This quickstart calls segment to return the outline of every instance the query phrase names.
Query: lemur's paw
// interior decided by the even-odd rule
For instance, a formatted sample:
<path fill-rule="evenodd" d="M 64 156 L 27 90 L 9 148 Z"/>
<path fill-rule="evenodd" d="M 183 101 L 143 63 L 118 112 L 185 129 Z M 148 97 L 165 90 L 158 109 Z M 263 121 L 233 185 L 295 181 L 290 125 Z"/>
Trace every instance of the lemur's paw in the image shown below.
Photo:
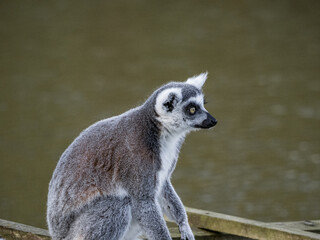
<path fill-rule="evenodd" d="M 194 236 L 190 227 L 188 223 L 184 223 L 179 226 L 179 230 L 181 234 L 181 240 L 195 240 Z"/>

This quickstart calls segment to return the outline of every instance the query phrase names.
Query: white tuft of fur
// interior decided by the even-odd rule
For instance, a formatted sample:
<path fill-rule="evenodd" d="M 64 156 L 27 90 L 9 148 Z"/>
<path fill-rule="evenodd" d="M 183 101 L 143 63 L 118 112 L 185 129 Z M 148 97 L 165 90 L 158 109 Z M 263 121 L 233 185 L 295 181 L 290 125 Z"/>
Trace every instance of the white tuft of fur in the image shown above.
<path fill-rule="evenodd" d="M 189 84 L 193 85 L 194 86 L 200 90 L 201 90 L 201 89 L 205 82 L 207 78 L 208 72 L 205 72 L 187 79 L 186 83 Z"/>

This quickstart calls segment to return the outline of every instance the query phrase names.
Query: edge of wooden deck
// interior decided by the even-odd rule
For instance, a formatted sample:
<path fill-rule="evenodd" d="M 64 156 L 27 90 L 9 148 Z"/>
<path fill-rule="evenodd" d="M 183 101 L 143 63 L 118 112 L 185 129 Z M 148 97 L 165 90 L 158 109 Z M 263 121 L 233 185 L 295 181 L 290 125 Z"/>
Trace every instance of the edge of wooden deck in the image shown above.
<path fill-rule="evenodd" d="M 31 226 L 10 221 L 2 219 L 0 219 L 0 239 L 3 238 L 6 240 L 14 240 L 18 239 L 29 240 L 50 240 L 51 238 L 48 231 L 44 229 L 38 228 Z M 221 234 L 216 234 L 212 232 L 196 228 L 192 228 L 197 240 L 224 240 L 218 236 Z M 181 238 L 180 232 L 179 232 L 177 227 L 170 227 L 169 229 L 173 240 L 180 240 Z M 233 240 L 240 240 L 238 237 Z M 228 240 L 232 240 L 230 237 Z"/>
<path fill-rule="evenodd" d="M 290 227 L 284 223 L 281 224 L 277 223 L 266 223 L 262 222 L 218 213 L 207 211 L 190 208 L 186 208 L 190 224 L 195 224 L 197 227 L 209 230 L 250 238 L 254 239 L 283 240 L 320 240 L 320 234 L 315 233 L 309 231 L 312 231 L 310 225 L 308 231 L 302 229 Z M 314 221 L 310 221 L 315 225 L 312 227 L 314 231 L 320 230 L 320 225 L 318 224 L 318 220 Z"/>
<path fill-rule="evenodd" d="M 228 215 L 219 213 L 191 208 L 186 208 L 190 224 L 197 240 L 243 240 L 247 239 L 290 240 L 320 240 L 320 220 L 292 222 L 284 222 L 266 223 Z M 29 240 L 49 240 L 51 239 L 47 230 L 34 227 L 6 220 L 0 219 L 0 238 L 3 238 L 7 240 L 20 239 Z M 177 227 L 169 224 L 169 229 L 173 240 L 177 240 L 180 239 L 180 234 Z"/>
<path fill-rule="evenodd" d="M 14 222 L 6 220 L 0 219 L 0 237 L 1 237 L 7 240 L 15 239 L 38 240 L 49 240 L 51 239 L 48 231 L 44 229 L 34 227 L 27 225 Z"/>

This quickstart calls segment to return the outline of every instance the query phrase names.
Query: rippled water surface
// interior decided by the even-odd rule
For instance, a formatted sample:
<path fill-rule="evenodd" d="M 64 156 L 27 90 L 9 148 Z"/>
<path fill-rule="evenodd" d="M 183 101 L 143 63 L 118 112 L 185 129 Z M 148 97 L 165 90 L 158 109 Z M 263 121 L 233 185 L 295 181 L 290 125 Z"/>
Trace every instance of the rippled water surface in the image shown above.
<path fill-rule="evenodd" d="M 75 137 L 87 126 L 98 120 L 118 114 L 143 102 L 157 87 L 171 80 L 182 81 L 195 74 L 208 70 L 209 77 L 204 90 L 208 99 L 207 109 L 220 121 L 214 130 L 191 133 L 183 146 L 178 165 L 172 180 L 185 205 L 265 221 L 285 221 L 311 219 L 319 219 L 320 213 L 320 78 L 320 24 L 320 1 L 97 1 L 62 1 L 3 1 L 0 6 L 0 218 L 21 222 L 40 227 L 45 227 L 45 215 L 47 187 L 59 156 Z"/>

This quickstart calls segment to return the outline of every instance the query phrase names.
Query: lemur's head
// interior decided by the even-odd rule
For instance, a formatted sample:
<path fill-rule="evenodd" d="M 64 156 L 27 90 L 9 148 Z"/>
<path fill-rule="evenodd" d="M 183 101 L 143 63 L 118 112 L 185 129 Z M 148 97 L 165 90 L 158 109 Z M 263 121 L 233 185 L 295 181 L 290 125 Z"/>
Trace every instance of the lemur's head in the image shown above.
<path fill-rule="evenodd" d="M 213 127 L 217 124 L 217 120 L 207 112 L 204 106 L 204 96 L 202 92 L 202 88 L 207 78 L 207 73 L 204 73 L 190 78 L 185 82 L 173 82 L 165 85 L 156 92 L 155 109 L 158 121 L 162 124 L 162 126 L 170 132 L 186 132 L 203 128 L 205 129 Z"/>

